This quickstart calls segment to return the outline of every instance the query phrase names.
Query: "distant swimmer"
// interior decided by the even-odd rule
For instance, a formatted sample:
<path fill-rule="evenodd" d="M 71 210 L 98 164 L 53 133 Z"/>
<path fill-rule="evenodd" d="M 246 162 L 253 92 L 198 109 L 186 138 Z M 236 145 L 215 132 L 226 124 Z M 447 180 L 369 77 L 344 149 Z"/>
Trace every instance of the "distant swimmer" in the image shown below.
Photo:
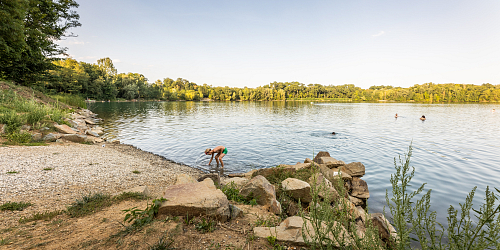
<path fill-rule="evenodd" d="M 335 135 L 337 133 L 333 132 L 331 134 Z"/>
<path fill-rule="evenodd" d="M 398 118 L 398 114 L 396 112 L 395 117 L 396 118 Z"/>
<path fill-rule="evenodd" d="M 494 110 L 493 108 L 491 112 L 495 112 L 495 108 Z"/>
<path fill-rule="evenodd" d="M 423 116 L 419 119 L 423 121 L 427 119 L 426 118 L 425 115 L 421 115 Z"/>
<path fill-rule="evenodd" d="M 205 152 L 206 155 L 212 155 L 208 165 L 210 165 L 214 157 L 214 154 L 218 154 L 215 157 L 217 164 L 217 168 L 219 165 L 219 160 L 223 168 L 224 168 L 224 164 L 222 160 L 222 159 L 227 153 L 228 152 L 226 147 L 222 146 L 218 146 L 213 149 L 213 150 L 209 148 L 206 149 Z"/>

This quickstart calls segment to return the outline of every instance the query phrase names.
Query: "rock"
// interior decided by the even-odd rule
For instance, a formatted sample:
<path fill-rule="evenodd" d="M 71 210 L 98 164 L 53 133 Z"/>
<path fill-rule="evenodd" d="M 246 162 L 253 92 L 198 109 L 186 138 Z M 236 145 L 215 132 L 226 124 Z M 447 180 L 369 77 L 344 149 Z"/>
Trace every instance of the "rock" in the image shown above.
<path fill-rule="evenodd" d="M 114 194 L 114 196 L 121 195 L 119 194 L 126 193 L 137 193 L 141 194 L 145 196 L 149 196 L 150 194 L 150 192 L 147 186 L 139 186 L 132 188 L 124 190 L 124 191 Z"/>
<path fill-rule="evenodd" d="M 298 179 L 292 178 L 288 178 L 281 182 L 283 190 L 289 194 L 293 198 L 302 202 L 309 203 L 312 201 L 312 197 L 310 193 L 311 186 L 306 182 Z"/>
<path fill-rule="evenodd" d="M 91 132 L 98 134 L 100 136 L 104 134 L 103 130 L 101 129 L 91 129 Z"/>
<path fill-rule="evenodd" d="M 44 127 L 39 130 L 41 131 L 43 131 L 41 132 L 48 130 L 50 130 L 50 128 L 46 127 Z"/>
<path fill-rule="evenodd" d="M 234 183 L 234 184 L 237 189 L 241 189 L 249 180 L 247 178 L 235 177 L 233 178 L 228 178 L 221 180 L 221 184 L 225 186 L 226 185 L 231 184 L 229 183 Z"/>
<path fill-rule="evenodd" d="M 319 158 L 324 157 L 331 157 L 329 153 L 325 151 L 320 151 L 313 160 L 313 162 L 320 164 L 319 163 Z"/>
<path fill-rule="evenodd" d="M 358 197 L 349 196 L 349 201 L 350 201 L 356 206 L 364 206 L 365 204 L 364 200 L 357 198 Z"/>
<path fill-rule="evenodd" d="M 120 144 L 120 140 L 114 140 L 110 143 L 116 144 Z"/>
<path fill-rule="evenodd" d="M 331 157 L 319 157 L 317 163 L 320 164 L 324 164 L 329 168 L 334 168 L 338 167 L 343 166 L 346 164 L 342 161 L 337 160 Z"/>
<path fill-rule="evenodd" d="M 51 142 L 55 141 L 61 137 L 61 134 L 55 133 L 50 133 L 43 137 L 44 142 L 45 141 L 49 141 Z"/>
<path fill-rule="evenodd" d="M 4 134 L 5 132 L 6 125 L 4 124 L 0 124 L 0 134 Z"/>
<path fill-rule="evenodd" d="M 370 219 L 371 216 L 360 206 L 356 206 L 357 212 L 357 217 L 359 217 L 363 223 L 367 223 L 365 222 Z"/>
<path fill-rule="evenodd" d="M 264 168 L 256 170 L 253 174 L 253 176 L 261 175 L 262 176 L 266 178 L 269 176 L 279 174 L 277 173 L 294 172 L 296 168 L 290 167 L 292 165 L 287 165 L 283 164 L 276 167 L 268 168 Z"/>
<path fill-rule="evenodd" d="M 355 205 L 347 199 L 345 198 L 340 198 L 338 203 L 337 206 L 337 210 L 340 211 L 346 211 L 347 214 L 353 219 L 360 219 L 362 214 L 358 211 Z"/>
<path fill-rule="evenodd" d="M 313 163 L 313 162 L 310 158 L 306 158 L 304 161 L 304 163 Z"/>
<path fill-rule="evenodd" d="M 370 224 L 371 222 L 374 227 L 378 228 L 380 238 L 385 242 L 392 242 L 397 236 L 396 230 L 394 228 L 385 217 L 382 213 L 373 213 L 375 214 L 371 214 L 371 218 L 369 222 Z"/>
<path fill-rule="evenodd" d="M 198 178 L 197 181 L 200 182 L 208 178 L 212 179 L 215 184 L 215 185 L 219 185 L 221 181 L 220 182 L 220 178 L 219 174 L 213 173 L 209 174 L 206 174 Z"/>
<path fill-rule="evenodd" d="M 76 113 L 72 113 L 71 116 L 72 119 L 85 119 L 86 117 L 82 115 Z"/>
<path fill-rule="evenodd" d="M 40 133 L 36 133 L 32 134 L 32 140 L 34 141 L 38 141 L 42 140 L 42 134 Z"/>
<path fill-rule="evenodd" d="M 370 197 L 368 187 L 366 182 L 358 177 L 354 177 L 351 182 L 352 184 L 352 190 L 351 195 L 355 197 L 363 199 L 367 199 Z"/>
<path fill-rule="evenodd" d="M 215 217 L 224 222 L 230 219 L 231 213 L 229 206 L 229 202 L 223 192 L 215 187 L 213 180 L 209 178 L 207 178 L 201 182 L 173 185 L 166 188 L 163 197 L 168 200 L 162 203 L 159 209 L 159 214 L 163 214 L 175 216 L 186 216 L 184 215 L 195 216 L 206 215 Z"/>
<path fill-rule="evenodd" d="M 311 163 L 297 163 L 297 164 L 286 167 L 288 168 L 292 168 L 296 170 L 298 170 L 308 168 L 311 166 Z"/>
<path fill-rule="evenodd" d="M 362 177 L 365 173 L 365 166 L 360 162 L 352 162 L 342 167 L 343 170 L 347 173 L 353 177 Z"/>
<path fill-rule="evenodd" d="M 31 127 L 32 126 L 26 125 L 22 125 L 20 129 L 22 131 L 26 131 L 24 132 L 30 131 Z"/>
<path fill-rule="evenodd" d="M 230 212 L 230 218 L 233 219 L 237 218 L 238 217 L 243 217 L 243 210 L 242 210 L 239 208 L 231 204 L 229 204 Z"/>
<path fill-rule="evenodd" d="M 324 177 L 322 173 L 316 173 L 315 175 L 311 176 L 309 180 L 309 184 L 312 186 L 318 186 L 318 188 L 322 188 L 322 190 L 319 190 L 319 192 L 318 196 L 324 199 L 325 198 L 329 195 L 329 200 L 332 201 L 336 201 L 339 197 L 339 195 L 336 189 L 335 189 L 330 181 Z"/>
<path fill-rule="evenodd" d="M 87 127 L 87 124 L 84 119 L 74 119 L 73 122 L 76 123 L 76 126 L 73 127 Z"/>
<path fill-rule="evenodd" d="M 338 169 L 331 169 L 322 164 L 319 165 L 320 171 L 324 176 L 326 178 L 333 183 L 335 182 L 336 178 L 339 178 L 339 173 Z M 341 171 L 340 172 L 341 176 L 344 181 L 352 179 L 352 177 L 346 173 Z"/>
<path fill-rule="evenodd" d="M 305 244 L 302 231 L 304 221 L 301 217 L 297 216 L 292 216 L 284 220 L 279 226 L 275 227 L 254 227 L 254 235 L 261 238 L 266 238 L 270 236 L 276 237 L 276 241 L 280 242 L 304 246 Z M 341 239 L 345 245 L 349 246 L 352 242 L 352 241 L 344 227 L 336 222 L 333 222 L 333 227 L 340 229 L 338 235 L 339 238 L 335 238 L 331 232 L 328 236 L 335 244 L 336 242 L 336 247 L 341 247 L 337 239 Z M 308 229 L 304 233 L 310 242 L 315 235 L 315 232 L 312 225 L 310 221 L 306 220 L 306 225 L 304 226 Z M 326 230 L 327 226 L 327 223 L 322 223 L 323 230 Z"/>
<path fill-rule="evenodd" d="M 269 210 L 271 212 L 277 215 L 281 214 L 282 212 L 282 210 L 280 202 L 275 199 L 271 202 L 271 204 Z"/>
<path fill-rule="evenodd" d="M 89 119 L 84 119 L 84 120 L 86 124 L 94 125 L 97 124 L 93 121 Z"/>
<path fill-rule="evenodd" d="M 95 137 L 99 137 L 99 134 L 90 130 L 86 130 L 85 133 L 85 134 L 90 135 Z"/>
<path fill-rule="evenodd" d="M 193 183 L 197 183 L 197 182 L 192 176 L 185 174 L 180 174 L 178 175 L 176 180 L 175 185 L 184 184 Z"/>
<path fill-rule="evenodd" d="M 269 182 L 264 176 L 258 175 L 253 178 L 246 183 L 241 189 L 240 194 L 246 197 L 251 198 L 255 198 L 258 204 L 265 206 L 270 206 L 276 198 L 275 187 L 269 183 Z"/>
<path fill-rule="evenodd" d="M 86 136 L 86 138 L 85 138 L 84 142 L 89 143 L 90 143 L 94 144 L 95 142 L 96 137 L 92 136 Z"/>
<path fill-rule="evenodd" d="M 97 137 L 94 139 L 95 143 L 100 143 L 104 141 L 103 139 Z"/>
<path fill-rule="evenodd" d="M 74 134 L 78 133 L 76 132 L 68 126 L 64 124 L 62 125 L 54 125 L 55 129 L 61 133 L 66 134 Z"/>
<path fill-rule="evenodd" d="M 61 140 L 62 139 L 73 142 L 80 143 L 86 142 L 87 138 L 88 137 L 84 135 L 72 134 L 65 134 L 61 136 Z"/>

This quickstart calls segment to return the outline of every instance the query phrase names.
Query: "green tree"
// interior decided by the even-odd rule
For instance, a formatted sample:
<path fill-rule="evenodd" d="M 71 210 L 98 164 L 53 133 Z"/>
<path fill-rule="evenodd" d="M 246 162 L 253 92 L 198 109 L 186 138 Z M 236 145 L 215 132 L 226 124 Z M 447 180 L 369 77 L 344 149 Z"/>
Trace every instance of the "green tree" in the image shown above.
<path fill-rule="evenodd" d="M 0 75 L 5 78 L 11 80 L 27 85 L 32 85 L 40 75 L 55 67 L 52 63 L 56 56 L 64 54 L 67 48 L 61 47 L 54 42 L 64 37 L 73 36 L 73 34 L 66 32 L 71 28 L 82 25 L 78 22 L 79 16 L 72 8 L 77 8 L 78 4 L 73 0 L 61 0 L 57 1 L 47 0 L 14 0 L 8 1 L 0 0 L 0 6 L 2 14 L 0 26 L 0 59 Z"/>

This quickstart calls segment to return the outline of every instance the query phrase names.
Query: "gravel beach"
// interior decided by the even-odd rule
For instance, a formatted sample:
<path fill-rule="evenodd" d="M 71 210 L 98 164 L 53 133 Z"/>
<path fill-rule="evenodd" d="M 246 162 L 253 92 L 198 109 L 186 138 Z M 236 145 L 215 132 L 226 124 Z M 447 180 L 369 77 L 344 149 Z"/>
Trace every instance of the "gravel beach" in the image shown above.
<path fill-rule="evenodd" d="M 153 197 L 159 197 L 166 186 L 174 184 L 177 174 L 184 173 L 197 177 L 204 173 L 199 170 L 172 162 L 162 157 L 141 150 L 129 145 L 107 143 L 91 145 L 71 143 L 53 143 L 48 146 L 18 146 L 0 147 L 0 204 L 7 202 L 30 202 L 35 205 L 18 212 L 5 211 L 1 212 L 0 225 L 5 226 L 16 222 L 20 217 L 29 215 L 35 212 L 53 211 L 63 209 L 84 194 L 101 192 L 102 193 L 112 194 L 138 186 L 147 185 Z"/>

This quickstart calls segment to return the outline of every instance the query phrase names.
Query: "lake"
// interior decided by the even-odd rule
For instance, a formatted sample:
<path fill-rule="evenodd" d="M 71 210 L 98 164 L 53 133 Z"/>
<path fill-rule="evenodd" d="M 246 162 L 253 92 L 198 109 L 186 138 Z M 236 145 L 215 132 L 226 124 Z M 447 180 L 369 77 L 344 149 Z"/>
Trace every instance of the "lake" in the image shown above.
<path fill-rule="evenodd" d="M 90 109 L 104 119 L 105 136 L 159 155 L 171 160 L 211 172 L 216 166 L 215 159 L 211 166 L 207 166 L 210 157 L 203 154 L 206 148 L 222 145 L 228 147 L 228 154 L 223 158 L 226 173 L 235 172 L 246 172 L 253 169 L 300 162 L 307 158 L 313 158 L 318 151 L 328 151 L 332 157 L 345 162 L 362 162 L 367 170 L 363 178 L 368 184 L 371 197 L 368 201 L 370 212 L 381 212 L 385 203 L 385 191 L 391 189 L 390 177 L 394 172 L 394 158 L 407 152 L 408 146 L 413 145 L 412 165 L 416 170 L 412 183 L 414 189 L 426 182 L 426 189 L 432 189 L 432 209 L 438 212 L 438 221 L 446 224 L 447 208 L 452 204 L 456 209 L 475 185 L 479 187 L 474 198 L 476 206 L 483 201 L 486 186 L 500 188 L 500 109 L 498 104 L 428 104 L 406 103 L 355 103 L 305 102 L 113 102 L 109 103 L 91 103 Z M 421 115 L 426 115 L 427 121 L 418 120 Z M 400 117 L 394 118 L 396 112 Z"/>

